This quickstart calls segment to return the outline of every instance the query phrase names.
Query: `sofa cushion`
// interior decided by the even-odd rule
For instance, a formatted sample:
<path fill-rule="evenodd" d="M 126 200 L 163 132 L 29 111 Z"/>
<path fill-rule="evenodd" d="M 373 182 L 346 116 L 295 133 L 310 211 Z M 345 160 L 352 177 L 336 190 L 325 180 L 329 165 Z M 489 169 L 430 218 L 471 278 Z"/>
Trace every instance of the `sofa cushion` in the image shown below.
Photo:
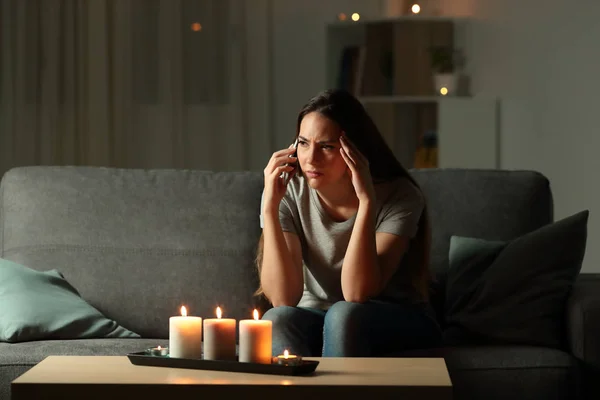
<path fill-rule="evenodd" d="M 445 353 L 445 359 L 453 385 L 455 398 L 464 399 L 484 399 L 495 400 L 515 398 L 521 400 L 541 400 L 578 399 L 581 393 L 580 368 L 578 361 L 568 353 L 558 350 L 540 347 L 518 346 L 481 346 L 475 347 L 446 348 Z"/>
<path fill-rule="evenodd" d="M 134 352 L 138 352 L 158 345 L 167 346 L 169 341 L 154 339 L 83 339 L 81 340 L 55 340 L 28 342 L 15 344 L 7 343 L 0 343 L 0 399 L 10 399 L 10 383 L 19 376 L 50 355 L 67 355 L 122 356 Z"/>
<path fill-rule="evenodd" d="M 48 339 L 120 338 L 133 338 L 139 336 L 107 318 L 81 298 L 76 289 L 66 281 L 58 270 L 37 271 L 7 260 L 0 259 L 0 341 L 12 343 Z"/>
<path fill-rule="evenodd" d="M 432 303 L 442 323 L 445 283 L 448 264 L 450 237 L 454 235 L 504 241 L 508 241 L 539 228 L 553 221 L 552 195 L 548 178 L 537 172 L 525 171 L 455 169 L 425 169 L 410 171 L 424 192 L 428 206 L 432 229 L 431 267 L 435 280 L 432 285 Z"/>
<path fill-rule="evenodd" d="M 584 211 L 506 243 L 472 238 L 452 237 L 450 248 L 450 266 L 447 282 L 444 340 L 448 345 L 473 344 L 525 344 L 561 348 L 565 346 L 565 305 L 572 286 L 580 271 L 586 247 L 588 211 Z"/>

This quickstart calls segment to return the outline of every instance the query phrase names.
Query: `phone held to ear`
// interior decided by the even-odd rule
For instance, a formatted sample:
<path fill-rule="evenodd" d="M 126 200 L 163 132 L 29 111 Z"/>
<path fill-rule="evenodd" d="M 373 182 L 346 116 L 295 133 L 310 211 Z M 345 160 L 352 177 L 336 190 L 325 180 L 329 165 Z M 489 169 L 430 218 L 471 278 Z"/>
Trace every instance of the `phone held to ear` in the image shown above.
<path fill-rule="evenodd" d="M 287 184 L 291 178 L 291 174 L 293 171 L 288 172 L 283 172 L 279 177 L 285 180 L 283 181 Z M 297 150 L 298 144 L 298 138 L 294 141 L 293 148 Z M 295 168 L 297 168 L 297 161 L 294 163 L 286 163 L 286 165 L 291 165 Z M 297 151 L 296 151 L 291 155 L 287 157 L 297 157 Z"/>

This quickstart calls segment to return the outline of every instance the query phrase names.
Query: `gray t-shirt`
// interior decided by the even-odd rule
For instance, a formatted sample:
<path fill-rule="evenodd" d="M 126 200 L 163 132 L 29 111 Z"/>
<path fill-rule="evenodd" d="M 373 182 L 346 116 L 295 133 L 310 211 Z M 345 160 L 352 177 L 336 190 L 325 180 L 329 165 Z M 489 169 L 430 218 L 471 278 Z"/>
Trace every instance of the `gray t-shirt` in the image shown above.
<path fill-rule="evenodd" d="M 316 191 L 309 186 L 303 177 L 296 175 L 289 182 L 286 193 L 280 204 L 279 215 L 282 230 L 294 233 L 299 237 L 301 243 L 304 275 L 304 292 L 298 306 L 322 309 L 326 310 L 335 302 L 344 300 L 341 285 L 341 269 L 356 217 L 338 223 L 330 217 L 323 207 Z M 376 199 L 377 203 L 376 232 L 385 232 L 397 235 L 405 235 L 413 239 L 417 231 L 418 223 L 424 206 L 423 194 L 406 178 L 399 178 L 393 181 L 375 185 Z M 417 299 L 416 293 L 403 271 L 402 262 L 397 272 L 378 299 L 395 302 Z M 409 259 L 405 253 L 403 262 Z"/>

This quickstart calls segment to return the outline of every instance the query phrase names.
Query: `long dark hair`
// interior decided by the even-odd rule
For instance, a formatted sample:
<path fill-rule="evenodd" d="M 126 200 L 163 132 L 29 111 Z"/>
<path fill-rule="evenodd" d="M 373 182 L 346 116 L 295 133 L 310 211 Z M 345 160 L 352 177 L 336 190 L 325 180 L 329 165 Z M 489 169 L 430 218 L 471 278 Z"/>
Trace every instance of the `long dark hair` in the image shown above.
<path fill-rule="evenodd" d="M 401 177 L 405 177 L 420 190 L 419 185 L 397 159 L 385 141 L 379 130 L 361 103 L 347 91 L 335 89 L 330 89 L 322 92 L 311 99 L 301 110 L 298 115 L 295 138 L 299 135 L 300 127 L 303 118 L 310 113 L 317 112 L 335 122 L 368 160 L 371 174 L 374 183 L 379 183 L 394 180 Z M 426 204 L 419 219 L 417 234 L 410 244 L 414 258 L 406 264 L 409 270 L 405 271 L 410 278 L 413 286 L 425 301 L 429 298 L 429 291 L 430 275 L 429 268 L 431 241 L 431 231 L 427 206 Z M 261 234 L 257 252 L 256 263 L 260 277 L 262 264 L 264 240 Z M 262 286 L 256 293 L 262 295 Z"/>

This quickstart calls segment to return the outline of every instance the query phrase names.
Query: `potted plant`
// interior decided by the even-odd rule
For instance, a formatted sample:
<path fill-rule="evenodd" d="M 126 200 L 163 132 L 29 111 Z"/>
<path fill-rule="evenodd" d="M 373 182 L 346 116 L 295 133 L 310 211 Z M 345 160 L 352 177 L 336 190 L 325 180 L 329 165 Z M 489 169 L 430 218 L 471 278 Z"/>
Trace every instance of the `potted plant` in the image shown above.
<path fill-rule="evenodd" d="M 437 94 L 444 95 L 455 95 L 457 90 L 458 74 L 456 66 L 459 60 L 460 52 L 452 47 L 448 46 L 435 46 L 430 49 L 431 61 L 431 67 L 433 71 L 435 90 Z"/>

